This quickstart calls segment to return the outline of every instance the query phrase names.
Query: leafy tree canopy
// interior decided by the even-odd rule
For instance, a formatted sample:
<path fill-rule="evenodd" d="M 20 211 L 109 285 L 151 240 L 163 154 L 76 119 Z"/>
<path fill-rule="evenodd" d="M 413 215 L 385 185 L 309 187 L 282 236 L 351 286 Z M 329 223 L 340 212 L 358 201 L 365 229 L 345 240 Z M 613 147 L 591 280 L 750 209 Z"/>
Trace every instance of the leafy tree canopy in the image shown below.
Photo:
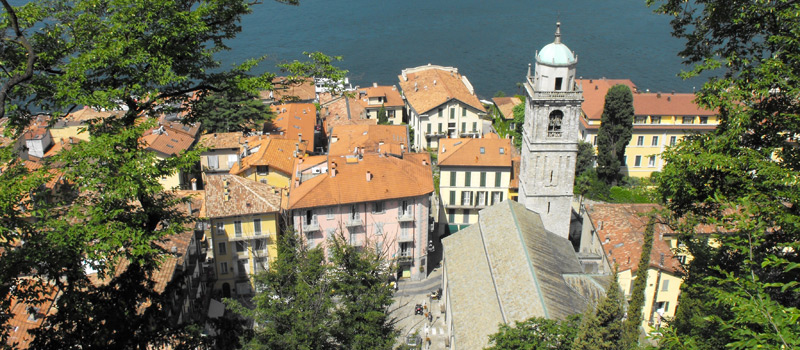
<path fill-rule="evenodd" d="M 597 137 L 598 154 L 597 159 L 597 173 L 599 178 L 611 185 L 615 185 L 621 178 L 620 169 L 624 158 L 625 150 L 632 136 L 633 121 L 634 115 L 632 92 L 628 86 L 620 84 L 614 86 L 607 92 L 600 126 Z"/>
<path fill-rule="evenodd" d="M 571 349 L 579 327 L 581 323 L 581 315 L 571 315 L 566 320 L 562 321 L 553 320 L 539 317 L 534 317 L 521 322 L 517 321 L 513 327 L 506 324 L 501 324 L 497 333 L 490 335 L 488 350 L 567 350 Z"/>

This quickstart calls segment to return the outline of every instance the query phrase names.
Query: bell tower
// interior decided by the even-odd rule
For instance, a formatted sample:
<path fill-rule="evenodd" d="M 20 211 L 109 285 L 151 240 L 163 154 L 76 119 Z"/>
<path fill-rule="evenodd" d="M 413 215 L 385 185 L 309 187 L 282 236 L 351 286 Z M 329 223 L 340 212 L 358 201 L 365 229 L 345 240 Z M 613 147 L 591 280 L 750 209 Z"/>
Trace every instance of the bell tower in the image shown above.
<path fill-rule="evenodd" d="M 555 39 L 535 54 L 535 69 L 532 74 L 530 63 L 524 83 L 526 94 L 525 116 L 522 137 L 519 201 L 529 209 L 540 213 L 545 229 L 568 239 L 571 216 L 574 178 L 579 136 L 579 120 L 583 98 L 581 87 L 575 84 L 575 70 L 577 63 L 577 55 L 561 42 L 560 21 L 556 26 Z"/>

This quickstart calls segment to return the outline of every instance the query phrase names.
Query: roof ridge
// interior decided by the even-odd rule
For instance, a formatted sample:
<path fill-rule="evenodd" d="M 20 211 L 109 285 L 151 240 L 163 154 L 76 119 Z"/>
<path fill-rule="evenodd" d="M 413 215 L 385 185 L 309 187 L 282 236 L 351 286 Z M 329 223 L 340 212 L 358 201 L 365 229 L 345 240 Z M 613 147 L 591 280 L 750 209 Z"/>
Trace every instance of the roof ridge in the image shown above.
<path fill-rule="evenodd" d="M 234 175 L 230 175 L 231 177 L 236 178 L 236 181 L 248 191 L 261 200 L 266 203 L 271 207 L 276 210 L 280 209 L 278 205 L 277 209 L 271 202 L 260 195 L 251 189 L 247 184 L 242 182 L 243 177 L 242 179 L 238 176 Z M 258 184 L 261 185 L 260 183 L 253 181 L 254 184 Z M 264 186 L 268 186 L 270 185 L 266 185 Z M 248 180 L 251 181 L 253 180 Z"/>

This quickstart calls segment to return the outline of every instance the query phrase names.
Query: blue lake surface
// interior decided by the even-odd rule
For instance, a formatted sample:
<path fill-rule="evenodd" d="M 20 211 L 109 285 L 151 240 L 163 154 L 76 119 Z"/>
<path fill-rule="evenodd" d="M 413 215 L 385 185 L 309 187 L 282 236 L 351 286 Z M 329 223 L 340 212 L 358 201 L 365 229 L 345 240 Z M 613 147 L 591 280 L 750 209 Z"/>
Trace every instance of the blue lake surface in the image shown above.
<path fill-rule="evenodd" d="M 274 71 L 277 63 L 298 59 L 303 61 L 302 51 L 321 51 L 327 54 L 344 56 L 339 66 L 350 71 L 351 84 L 365 86 L 375 82 L 384 85 L 396 84 L 402 69 L 429 63 L 456 67 L 469 78 L 480 98 L 489 98 L 499 89 L 510 95 L 518 92 L 517 82 L 522 82 L 528 63 L 534 63 L 534 52 L 553 41 L 556 21 L 562 21 L 562 41 L 578 55 L 577 75 L 586 78 L 630 78 L 641 90 L 689 92 L 702 85 L 703 79 L 684 81 L 676 76 L 685 67 L 677 55 L 683 46 L 681 41 L 672 37 L 668 17 L 655 14 L 645 4 L 645 0 L 578 0 L 556 1 L 524 0 L 353 0 L 349 1 L 301 0 L 300 6 L 290 6 L 266 0 L 263 4 L 255 5 L 252 13 L 244 18 L 240 35 L 228 43 L 232 50 L 217 55 L 224 65 L 242 62 L 245 58 L 268 55 L 260 69 Z"/>

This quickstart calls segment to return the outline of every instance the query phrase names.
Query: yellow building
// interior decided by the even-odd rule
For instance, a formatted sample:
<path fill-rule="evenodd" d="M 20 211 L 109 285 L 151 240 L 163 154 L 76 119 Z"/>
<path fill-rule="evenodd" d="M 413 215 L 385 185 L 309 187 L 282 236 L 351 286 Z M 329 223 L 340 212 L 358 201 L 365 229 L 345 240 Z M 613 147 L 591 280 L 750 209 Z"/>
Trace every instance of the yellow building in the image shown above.
<path fill-rule="evenodd" d="M 215 269 L 217 278 L 214 289 L 222 291 L 223 296 L 228 297 L 235 295 L 253 295 L 251 275 L 269 268 L 269 264 L 277 257 L 277 247 L 278 221 L 282 195 L 280 189 L 241 177 L 230 175 L 207 176 L 205 187 L 206 212 L 211 223 L 212 233 L 208 244 L 213 248 Z"/>
<path fill-rule="evenodd" d="M 90 134 L 86 129 L 91 121 L 104 119 L 110 116 L 121 116 L 125 111 L 99 111 L 85 105 L 81 110 L 76 111 L 56 121 L 49 129 L 55 143 L 70 138 L 79 139 L 85 141 L 90 141 Z"/>
<path fill-rule="evenodd" d="M 174 122 L 167 122 L 153 129 L 147 131 L 141 139 L 147 149 L 156 153 L 156 156 L 160 161 L 183 153 L 191 149 L 195 143 L 198 130 L 198 126 L 185 126 L 182 124 Z M 177 170 L 169 175 L 163 176 L 159 181 L 164 189 L 191 189 L 192 174 L 186 170 Z"/>
<path fill-rule="evenodd" d="M 601 121 L 607 91 L 614 85 L 621 84 L 629 86 L 633 93 L 633 101 L 635 113 L 632 138 L 626 149 L 625 157 L 621 171 L 626 175 L 633 177 L 648 177 L 655 171 L 659 171 L 663 168 L 664 162 L 660 155 L 668 147 L 674 145 L 687 135 L 714 130 L 718 124 L 717 112 L 701 109 L 694 101 L 696 95 L 687 93 L 660 93 L 640 92 L 630 79 L 580 79 L 576 81 L 583 86 L 584 101 L 582 105 L 581 130 L 582 139 L 596 146 L 597 136 Z"/>
<path fill-rule="evenodd" d="M 641 255 L 645 227 L 648 219 L 645 214 L 659 206 L 652 204 L 595 204 L 586 206 L 587 212 L 601 242 L 610 266 L 618 266 L 618 276 L 620 285 L 626 296 L 630 300 L 634 282 L 638 274 L 638 266 Z M 661 325 L 663 320 L 674 317 L 682 282 L 681 256 L 674 255 L 668 240 L 664 239 L 664 234 L 671 232 L 666 225 L 656 224 L 653 245 L 650 256 L 647 281 L 644 293 L 645 298 L 642 327 L 648 333 Z"/>
<path fill-rule="evenodd" d="M 478 211 L 484 208 L 508 199 L 512 194 L 510 187 L 512 179 L 512 147 L 510 139 L 501 139 L 494 137 L 475 139 L 470 138 L 458 139 L 441 139 L 438 151 L 438 164 L 440 171 L 440 192 L 442 203 L 445 208 L 451 233 L 478 221 Z M 512 191 L 515 196 L 517 191 Z"/>
<path fill-rule="evenodd" d="M 230 170 L 229 174 L 240 176 L 251 180 L 281 188 L 288 188 L 291 177 L 292 168 L 295 160 L 304 156 L 309 142 L 305 140 L 301 141 L 290 139 L 280 139 L 265 137 L 263 139 L 255 140 L 248 144 L 245 157 L 233 165 Z"/>

